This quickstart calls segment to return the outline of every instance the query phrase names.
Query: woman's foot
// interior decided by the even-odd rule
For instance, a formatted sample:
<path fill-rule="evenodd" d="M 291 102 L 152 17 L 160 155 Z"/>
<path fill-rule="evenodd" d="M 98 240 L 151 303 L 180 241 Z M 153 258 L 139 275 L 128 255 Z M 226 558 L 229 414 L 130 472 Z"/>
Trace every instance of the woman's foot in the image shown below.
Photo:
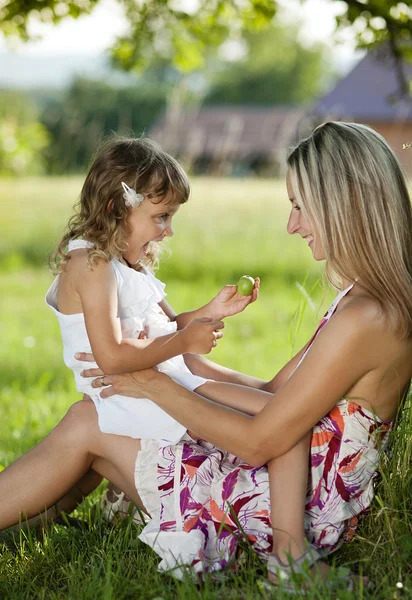
<path fill-rule="evenodd" d="M 310 548 L 296 559 L 291 558 L 287 563 L 282 560 L 275 554 L 270 554 L 268 562 L 268 579 L 271 584 L 279 586 L 292 593 L 297 591 L 308 590 L 319 581 L 325 583 L 333 588 L 343 588 L 350 591 L 369 586 L 369 578 L 353 575 L 347 567 L 338 567 L 334 572 L 332 577 L 331 567 L 326 563 L 320 560 L 320 555 L 315 549 Z"/>

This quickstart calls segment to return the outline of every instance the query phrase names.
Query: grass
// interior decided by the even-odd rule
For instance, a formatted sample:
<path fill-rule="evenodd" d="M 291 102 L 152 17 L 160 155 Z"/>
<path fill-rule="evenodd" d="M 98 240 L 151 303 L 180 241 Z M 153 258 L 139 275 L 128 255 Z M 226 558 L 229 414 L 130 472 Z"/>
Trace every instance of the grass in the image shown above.
<path fill-rule="evenodd" d="M 310 336 L 331 296 L 319 286 L 319 270 L 299 238 L 285 235 L 289 205 L 282 181 L 195 179 L 192 200 L 176 216 L 175 235 L 170 244 L 171 255 L 163 258 L 159 276 L 167 285 L 169 303 L 179 312 L 201 305 L 215 294 L 224 284 L 236 282 L 240 275 L 247 273 L 262 278 L 261 294 L 258 303 L 227 322 L 224 339 L 213 352 L 213 360 L 261 378 L 269 379 Z M 61 340 L 56 319 L 44 303 L 44 295 L 52 279 L 46 268 L 47 255 L 54 247 L 79 192 L 81 179 L 67 178 L 0 180 L 1 229 L 0 234 L 0 332 L 0 400 L 3 417 L 0 421 L 0 465 L 7 465 L 45 436 L 78 397 L 69 370 L 63 365 Z M 124 523 L 116 528 L 106 525 L 92 509 L 101 491 L 79 508 L 79 513 L 88 524 L 84 531 L 55 526 L 39 541 L 30 534 L 20 534 L 16 542 L 0 550 L 0 598 L 128 599 L 270 598 L 255 582 L 264 572 L 254 553 L 247 553 L 245 566 L 236 574 L 226 573 L 218 584 L 207 577 L 202 587 L 190 581 L 176 582 L 156 572 L 157 556 L 137 540 L 139 529 L 133 523 Z M 370 517 L 364 520 L 359 535 L 336 554 L 335 562 L 348 564 L 367 573 L 377 585 L 373 592 L 340 593 L 339 598 L 412 598 L 412 529 L 411 412 L 409 408 L 404 414 L 383 469 Z M 321 599 L 330 597 L 330 593 L 319 585 L 308 597 Z M 305 289 L 310 293 L 314 310 L 306 300 Z M 279 591 L 270 597 L 288 597 Z M 395 586 L 402 581 L 403 589 Z"/>

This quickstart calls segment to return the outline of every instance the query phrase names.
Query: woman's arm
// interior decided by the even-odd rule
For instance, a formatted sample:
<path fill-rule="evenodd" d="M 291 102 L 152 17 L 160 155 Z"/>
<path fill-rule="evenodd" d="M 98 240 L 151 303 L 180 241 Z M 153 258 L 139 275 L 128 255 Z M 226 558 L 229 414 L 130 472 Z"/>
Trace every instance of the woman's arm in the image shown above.
<path fill-rule="evenodd" d="M 260 389 L 269 392 L 273 394 L 277 392 L 286 382 L 292 374 L 297 367 L 306 350 L 308 346 L 309 341 L 297 354 L 293 356 L 285 366 L 268 382 Z"/>
<path fill-rule="evenodd" d="M 91 271 L 87 266 L 86 257 L 77 257 L 75 289 L 81 301 L 87 332 L 96 362 L 104 372 L 109 374 L 120 373 L 149 368 L 174 356 L 187 352 L 198 352 L 207 353 L 212 348 L 213 342 L 219 335 L 215 331 L 224 327 L 223 323 L 206 320 L 193 321 L 181 331 L 155 338 L 147 339 L 122 339 L 120 321 L 117 315 L 118 309 L 116 279 L 111 264 L 100 260 Z"/>
<path fill-rule="evenodd" d="M 149 397 L 168 413 L 197 435 L 238 456 L 252 465 L 259 466 L 289 450 L 324 416 L 328 413 L 353 385 L 357 380 L 376 367 L 381 358 L 383 331 L 380 319 L 370 316 L 370 310 L 348 305 L 334 316 L 318 335 L 303 362 L 261 411 L 254 417 L 241 414 L 229 408 L 217 405 L 187 390 L 163 374 L 151 371 L 107 378 L 113 386 L 100 392 L 102 397 L 108 397 L 116 393 L 138 397 Z M 261 391 L 251 389 L 247 391 L 251 403 Z"/>
<path fill-rule="evenodd" d="M 196 392 L 204 397 L 217 403 L 234 409 L 248 415 L 255 415 L 263 409 L 269 401 L 273 398 L 273 394 L 259 390 L 251 399 L 249 392 L 250 387 L 229 383 L 214 381 L 208 381 L 195 390 Z"/>
<path fill-rule="evenodd" d="M 250 376 L 241 373 L 223 366 L 217 364 L 197 354 L 185 354 L 184 359 L 186 364 L 192 373 L 206 379 L 210 379 L 216 381 L 236 384 L 240 386 L 245 386 L 257 389 L 265 389 L 267 382 L 263 380 Z"/>

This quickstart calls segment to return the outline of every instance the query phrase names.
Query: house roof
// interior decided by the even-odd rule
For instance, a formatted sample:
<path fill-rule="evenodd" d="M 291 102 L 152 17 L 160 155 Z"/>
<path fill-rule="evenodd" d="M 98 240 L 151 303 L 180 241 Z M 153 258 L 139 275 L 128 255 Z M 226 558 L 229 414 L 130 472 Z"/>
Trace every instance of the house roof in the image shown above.
<path fill-rule="evenodd" d="M 284 153 L 286 147 L 293 141 L 298 124 L 306 112 L 301 109 L 286 107 L 242 106 L 205 106 L 198 109 L 175 113 L 171 109 L 149 131 L 150 135 L 170 151 L 177 154 L 187 153 L 218 158 L 242 158 L 280 153 Z"/>
<path fill-rule="evenodd" d="M 340 80 L 333 89 L 319 100 L 314 106 L 311 113 L 324 117 L 333 115 L 350 120 L 385 121 L 412 121 L 412 102 L 405 100 L 400 100 L 398 92 L 399 87 L 394 60 L 385 47 L 367 53 L 363 59 L 349 72 L 347 76 Z M 404 64 L 404 70 L 407 77 L 412 80 L 412 65 Z"/>

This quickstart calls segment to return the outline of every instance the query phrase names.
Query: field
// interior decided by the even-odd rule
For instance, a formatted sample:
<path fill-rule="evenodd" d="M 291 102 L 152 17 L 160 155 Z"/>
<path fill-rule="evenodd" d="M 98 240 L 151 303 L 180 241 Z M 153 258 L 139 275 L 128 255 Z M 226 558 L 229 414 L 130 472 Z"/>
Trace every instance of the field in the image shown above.
<path fill-rule="evenodd" d="M 227 322 L 224 338 L 210 356 L 217 362 L 262 378 L 269 379 L 310 336 L 333 294 L 321 286 L 321 272 L 300 238 L 286 235 L 286 226 L 289 204 L 283 182 L 267 180 L 241 180 L 195 179 L 191 201 L 181 208 L 175 219 L 175 233 L 162 260 L 159 276 L 167 285 L 169 303 L 178 312 L 199 306 L 208 300 L 226 283 L 235 283 L 241 274 L 260 275 L 262 282 L 259 302 Z M 63 364 L 61 342 L 56 319 L 44 302 L 44 295 L 53 278 L 47 269 L 47 256 L 56 244 L 80 190 L 81 178 L 0 180 L 1 229 L 0 234 L 0 401 L 2 409 L 0 425 L 0 464 L 4 467 L 46 435 L 78 397 L 70 373 Z M 255 583 L 264 572 L 254 555 L 247 552 L 246 564 L 237 575 L 227 574 L 218 583 L 207 580 L 201 588 L 189 581 L 178 583 L 157 573 L 155 555 L 137 540 L 138 528 L 129 522 L 113 528 L 100 521 L 89 508 L 98 501 L 101 490 L 77 512 L 90 524 L 84 531 L 55 526 L 42 540 L 22 533 L 16 545 L 0 546 L 0 598 L 141 599 L 250 598 L 271 597 Z M 379 484 L 371 515 L 364 523 L 356 539 L 336 554 L 335 561 L 367 574 L 375 583 L 375 591 L 339 592 L 339 598 L 412 598 L 412 533 L 411 416 L 406 411 Z M 329 598 L 331 593 L 320 586 L 305 597 Z M 273 597 L 282 598 L 288 595 L 274 592 Z"/>

